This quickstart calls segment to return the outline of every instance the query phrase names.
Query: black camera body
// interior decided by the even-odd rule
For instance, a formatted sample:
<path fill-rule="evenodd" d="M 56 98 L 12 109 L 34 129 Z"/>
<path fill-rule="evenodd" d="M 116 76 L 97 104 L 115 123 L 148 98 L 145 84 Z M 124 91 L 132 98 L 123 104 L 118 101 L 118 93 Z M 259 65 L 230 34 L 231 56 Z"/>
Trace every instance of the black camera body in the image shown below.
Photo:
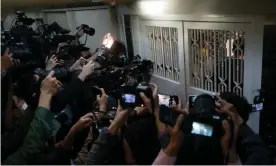
<path fill-rule="evenodd" d="M 77 31 L 78 29 L 82 29 L 84 33 L 85 33 L 90 36 L 93 36 L 95 33 L 95 29 L 91 27 L 90 27 L 86 24 L 82 24 L 81 26 L 77 27 Z"/>
<path fill-rule="evenodd" d="M 24 62 L 28 63 L 32 61 L 37 60 L 40 58 L 38 57 L 41 52 L 39 43 L 35 42 L 38 35 L 31 27 L 27 27 L 34 23 L 34 19 L 28 18 L 25 14 L 24 12 L 18 11 L 16 13 L 17 15 L 15 24 L 9 31 L 5 31 L 5 32 L 1 34 L 1 46 L 2 50 L 5 50 L 8 46 L 10 49 L 10 54 L 11 52 L 14 59 L 19 59 L 21 63 Z"/>
<path fill-rule="evenodd" d="M 222 125 L 222 121 L 226 119 L 227 119 L 227 117 L 219 115 L 214 110 L 211 112 L 207 113 L 201 112 L 203 113 L 191 113 L 187 116 L 185 118 L 184 123 L 182 129 L 182 131 L 186 134 L 196 135 L 200 135 L 210 137 L 220 138 L 223 136 L 224 132 Z"/>
<path fill-rule="evenodd" d="M 140 93 L 144 93 L 148 98 L 152 99 L 152 91 L 149 85 L 150 84 L 143 83 L 141 83 L 137 85 L 122 85 L 120 95 L 120 100 L 122 107 L 131 107 L 144 106 L 145 103 L 143 101 L 140 95 Z"/>
<path fill-rule="evenodd" d="M 15 24 L 17 25 L 15 26 L 24 26 L 24 27 L 32 25 L 35 21 L 34 19 L 30 18 L 28 18 L 25 14 L 25 12 L 21 11 L 16 11 L 17 19 Z"/>
<path fill-rule="evenodd" d="M 215 104 L 216 98 L 213 96 L 206 94 L 197 96 L 189 96 L 189 100 L 190 112 L 189 114 L 185 116 L 184 122 L 181 128 L 184 134 L 191 135 L 199 135 L 209 137 L 221 138 L 223 136 L 224 132 L 222 125 L 222 120 L 228 120 L 231 126 L 232 122 L 226 116 L 218 114 L 215 110 L 216 106 Z M 160 106 L 160 120 L 164 123 L 169 125 L 174 126 L 180 113 L 175 112 L 169 107 L 172 100 L 177 101 L 177 96 L 166 96 L 167 98 L 169 97 L 169 105 L 164 104 Z M 163 101 L 167 104 L 168 102 Z"/>
<path fill-rule="evenodd" d="M 218 114 L 215 110 L 216 108 L 215 102 L 217 100 L 215 96 L 213 96 L 206 94 L 201 94 L 203 95 L 195 96 L 189 96 L 189 101 L 191 105 L 190 108 L 191 109 L 190 113 L 185 119 L 183 127 L 183 132 L 198 135 L 204 135 L 202 136 L 221 138 L 219 137 L 223 136 L 224 132 L 222 125 L 222 121 L 224 120 L 228 120 L 228 116 Z M 229 122 L 231 123 L 230 119 Z"/>

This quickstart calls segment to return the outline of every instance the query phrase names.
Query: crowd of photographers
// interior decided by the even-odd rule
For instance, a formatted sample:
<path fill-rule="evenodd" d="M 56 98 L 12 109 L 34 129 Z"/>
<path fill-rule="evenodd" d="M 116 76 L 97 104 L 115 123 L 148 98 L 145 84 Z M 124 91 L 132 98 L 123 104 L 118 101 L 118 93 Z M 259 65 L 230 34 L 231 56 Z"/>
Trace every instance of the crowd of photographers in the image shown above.
<path fill-rule="evenodd" d="M 18 164 L 23 165 L 27 164 L 48 165 L 100 165 L 104 164 L 117 165 L 170 165 L 179 164 L 183 165 L 204 164 L 223 164 L 230 165 L 243 164 L 247 165 L 263 164 L 274 164 L 273 157 L 269 150 L 259 137 L 246 125 L 251 107 L 246 100 L 230 92 L 224 92 L 214 97 L 206 94 L 197 96 L 191 107 L 191 102 L 186 103 L 175 97 L 170 98 L 170 104 L 166 106 L 161 102 L 157 85 L 148 83 L 136 84 L 142 81 L 148 82 L 146 74 L 149 74 L 148 65 L 141 63 L 135 64 L 133 58 L 127 57 L 125 46 L 121 42 L 113 41 L 111 46 L 103 50 L 97 50 L 92 54 L 88 48 L 82 46 L 76 47 L 65 55 L 72 58 L 68 59 L 51 53 L 58 53 L 65 43 L 58 43 L 55 47 L 51 47 L 47 55 L 43 55 L 43 63 L 38 67 L 22 71 L 20 67 L 21 60 L 14 57 L 9 47 L 1 55 L 1 85 L 2 89 L 1 96 L 2 103 L 1 108 L 2 121 L 1 150 L 1 158 L 2 164 L 9 165 Z M 164 115 L 164 109 L 166 114 L 174 113 L 174 118 Z M 122 86 L 123 83 L 136 86 Z M 120 86 L 123 90 L 115 92 Z"/>

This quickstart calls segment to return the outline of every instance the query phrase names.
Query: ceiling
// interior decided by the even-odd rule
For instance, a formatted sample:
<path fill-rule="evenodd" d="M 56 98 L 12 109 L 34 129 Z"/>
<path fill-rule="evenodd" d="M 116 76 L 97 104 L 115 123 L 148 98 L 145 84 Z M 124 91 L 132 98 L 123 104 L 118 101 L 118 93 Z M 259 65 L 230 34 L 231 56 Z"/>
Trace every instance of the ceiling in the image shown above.
<path fill-rule="evenodd" d="M 130 3 L 134 1 L 135 0 L 94 0 L 98 2 L 94 3 L 93 4 L 93 0 L 1 0 L 1 13 L 9 11 L 13 11 L 18 9 L 35 8 L 52 8 L 65 7 L 69 7 L 93 5 L 106 4 L 113 5 L 121 3 Z"/>

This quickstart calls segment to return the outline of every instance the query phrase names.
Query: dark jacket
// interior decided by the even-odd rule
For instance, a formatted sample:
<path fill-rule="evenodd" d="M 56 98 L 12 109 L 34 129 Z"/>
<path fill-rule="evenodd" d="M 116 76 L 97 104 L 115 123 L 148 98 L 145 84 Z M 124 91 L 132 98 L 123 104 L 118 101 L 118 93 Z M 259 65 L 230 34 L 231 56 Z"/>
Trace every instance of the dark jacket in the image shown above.
<path fill-rule="evenodd" d="M 17 123 L 16 126 L 13 131 L 8 133 L 7 135 L 2 137 L 1 142 L 2 143 L 1 148 L 2 153 L 1 155 L 1 159 L 2 161 L 6 159 L 9 155 L 16 151 L 21 145 L 22 144 L 25 137 L 29 130 L 31 122 L 32 122 L 34 115 L 34 110 L 32 110 L 28 108 L 28 109 L 25 110 L 23 115 L 19 118 Z"/>
<path fill-rule="evenodd" d="M 88 158 L 87 165 L 94 165 L 113 164 L 119 165 L 124 164 L 123 159 L 123 152 L 121 146 L 122 148 L 122 140 L 121 140 L 119 135 L 114 135 L 110 133 L 109 133 L 107 128 L 103 128 L 101 131 L 99 136 L 92 146 L 92 147 L 89 153 Z"/>
<path fill-rule="evenodd" d="M 8 136 L 2 138 L 1 142 L 2 154 L 1 159 L 2 161 L 6 159 L 6 158 L 17 150 L 18 150 L 22 143 L 29 130 L 30 125 L 33 119 L 35 112 L 34 110 L 28 109 L 27 109 L 23 116 L 19 119 L 18 123 L 15 128 L 13 132 L 8 134 Z M 72 102 L 82 89 L 83 83 L 79 78 L 75 78 L 66 86 L 65 86 L 64 90 L 58 92 L 53 98 L 51 104 L 51 112 L 59 112 L 65 108 L 68 103 Z"/>
<path fill-rule="evenodd" d="M 267 165 L 274 164 L 273 161 L 273 157 L 267 146 L 265 145 L 258 135 L 253 132 L 250 127 L 245 124 L 242 124 L 240 128 L 238 137 L 237 142 L 237 148 L 238 154 L 241 160 L 243 165 Z"/>
<path fill-rule="evenodd" d="M 56 113 L 60 112 L 61 111 L 69 104 L 73 102 L 76 98 L 76 97 L 80 95 L 83 90 L 84 82 L 77 77 L 73 79 L 72 79 L 69 84 L 68 84 L 63 88 L 65 89 L 60 91 L 54 96 L 53 96 L 51 104 L 51 112 Z"/>
<path fill-rule="evenodd" d="M 22 165 L 26 164 L 29 157 L 35 154 L 39 153 L 43 151 L 47 148 L 46 143 L 52 136 L 52 131 L 54 130 L 55 126 L 53 122 L 54 120 L 54 115 L 47 109 L 42 107 L 38 107 L 35 112 L 35 115 L 30 125 L 30 128 L 23 142 L 23 143 L 18 150 L 9 156 L 8 157 L 3 163 L 5 165 L 11 165 L 18 164 Z"/>

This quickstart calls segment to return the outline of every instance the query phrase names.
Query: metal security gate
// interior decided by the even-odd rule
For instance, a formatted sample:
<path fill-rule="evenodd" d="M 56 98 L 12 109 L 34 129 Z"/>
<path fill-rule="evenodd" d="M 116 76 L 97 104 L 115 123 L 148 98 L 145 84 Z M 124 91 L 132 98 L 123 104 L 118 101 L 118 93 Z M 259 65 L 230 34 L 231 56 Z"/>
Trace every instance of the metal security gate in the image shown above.
<path fill-rule="evenodd" d="M 175 94 L 181 96 L 183 100 L 186 100 L 188 95 L 197 95 L 203 93 L 207 93 L 211 94 L 228 91 L 233 92 L 241 96 L 245 96 L 249 101 L 253 100 L 254 95 L 253 91 L 258 88 L 259 77 L 261 77 L 261 66 L 262 56 L 261 54 L 262 36 L 255 33 L 256 30 L 261 34 L 262 28 L 254 29 L 256 25 L 250 22 L 244 23 L 231 23 L 219 22 L 202 22 L 180 21 L 163 21 L 140 19 L 137 23 L 139 27 L 134 27 L 134 32 L 140 36 L 135 38 L 140 40 L 139 44 L 134 43 L 134 46 L 139 45 L 140 54 L 145 58 L 154 61 L 154 69 L 152 81 L 156 83 L 160 89 L 160 93 L 169 94 Z"/>
<path fill-rule="evenodd" d="M 251 46 L 247 43 L 249 34 L 249 24 L 243 23 L 207 23 L 185 22 L 184 27 L 185 55 L 187 70 L 186 78 L 188 87 L 188 93 L 195 95 L 202 93 L 229 92 L 233 92 L 241 96 L 244 96 L 244 90 L 245 60 L 248 60 L 248 47 Z M 247 68 L 247 73 L 250 73 L 249 68 Z"/>
<path fill-rule="evenodd" d="M 182 22 L 178 21 L 155 21 L 141 20 L 143 36 L 141 40 L 142 54 L 148 59 L 152 60 L 154 63 L 153 75 L 151 81 L 155 83 L 159 86 L 160 93 L 164 94 L 173 95 L 177 95 L 185 97 L 186 93 L 185 89 L 184 59 L 183 42 L 183 27 Z"/>
<path fill-rule="evenodd" d="M 169 94 L 177 94 L 185 101 L 188 95 L 197 95 L 203 93 L 213 94 L 217 92 L 231 91 L 245 97 L 251 104 L 255 95 L 254 91 L 261 88 L 262 62 L 263 32 L 263 22 L 262 18 L 256 17 L 228 17 L 222 16 L 217 18 L 209 17 L 202 17 L 182 15 L 160 16 L 135 15 L 132 20 L 133 24 L 134 40 L 133 44 L 137 54 L 141 54 L 143 58 L 154 60 L 154 72 L 152 82 L 156 82 L 160 89 L 160 93 Z M 259 112 L 250 114 L 248 124 L 257 134 L 259 131 Z"/>

